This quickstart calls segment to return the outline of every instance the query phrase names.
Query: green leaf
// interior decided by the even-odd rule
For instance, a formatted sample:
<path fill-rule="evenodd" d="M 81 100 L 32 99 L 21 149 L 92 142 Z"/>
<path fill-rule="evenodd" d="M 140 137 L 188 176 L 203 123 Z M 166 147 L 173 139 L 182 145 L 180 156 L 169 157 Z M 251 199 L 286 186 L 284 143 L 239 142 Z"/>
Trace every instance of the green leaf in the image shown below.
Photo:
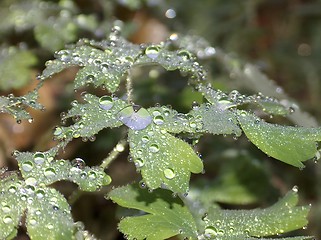
<path fill-rule="evenodd" d="M 34 29 L 35 37 L 42 47 L 49 50 L 53 52 L 62 48 L 65 44 L 76 40 L 77 27 L 72 18 L 71 13 L 67 14 L 62 14 L 56 18 L 51 17 L 37 24 Z M 59 31 L 56 30 L 59 29 Z"/>
<path fill-rule="evenodd" d="M 32 76 L 32 71 L 31 67 L 37 63 L 37 59 L 31 51 L 25 50 L 21 50 L 14 47 L 10 47 L 8 48 L 4 48 L 0 49 L 0 89 L 6 91 L 12 89 L 18 89 L 24 86 L 31 80 Z M 19 71 L 16 70 L 19 69 Z"/>
<path fill-rule="evenodd" d="M 96 134 L 103 129 L 108 127 L 112 128 L 121 126 L 122 122 L 115 117 L 119 111 L 128 105 L 126 102 L 120 99 L 105 95 L 100 98 L 90 94 L 87 94 L 83 97 L 86 103 L 82 104 L 76 101 L 72 102 L 72 108 L 62 118 L 62 120 L 66 120 L 68 118 L 73 118 L 76 122 L 72 125 L 67 127 L 56 127 L 54 134 L 56 139 L 69 141 L 73 138 L 77 138 L 81 137 L 83 138 L 90 139 Z"/>
<path fill-rule="evenodd" d="M 309 206 L 295 206 L 298 202 L 298 197 L 295 189 L 293 190 L 271 207 L 265 209 L 243 210 L 222 210 L 215 208 L 211 208 L 205 218 L 205 235 L 210 239 L 224 239 L 226 240 L 238 238 L 271 236 L 285 233 L 304 227 L 308 222 L 306 218 L 310 208 Z"/>
<path fill-rule="evenodd" d="M 151 124 L 146 129 L 134 131 L 130 129 L 128 136 L 130 148 L 130 153 L 138 170 L 140 170 L 144 181 L 150 189 L 155 189 L 161 187 L 165 187 L 175 192 L 184 193 L 188 191 L 190 172 L 199 173 L 203 170 L 203 165 L 201 160 L 190 146 L 185 142 L 173 136 L 155 124 Z"/>
<path fill-rule="evenodd" d="M 242 152 L 241 154 L 237 154 L 231 159 L 222 158 L 222 166 L 217 174 L 219 176 L 213 181 L 204 178 L 192 185 L 189 195 L 196 201 L 201 201 L 205 208 L 211 206 L 214 202 L 218 202 L 228 204 L 251 204 L 256 203 L 268 194 L 271 196 L 271 187 L 269 183 L 269 177 L 264 165 L 259 161 L 251 156 Z"/>
<path fill-rule="evenodd" d="M 78 184 L 80 189 L 84 191 L 95 191 L 103 186 L 107 185 L 111 182 L 111 178 L 106 174 L 102 168 L 98 168 L 85 166 L 85 162 L 81 159 L 77 158 L 72 161 L 64 160 L 55 160 L 54 158 L 57 153 L 58 149 L 54 148 L 46 152 L 38 152 L 34 153 L 24 152 L 15 152 L 15 156 L 18 162 L 19 168 L 24 179 L 28 179 L 32 178 L 36 184 L 49 185 L 55 182 L 63 180 L 68 180 Z"/>
<path fill-rule="evenodd" d="M 195 107 L 190 113 L 195 118 L 194 123 L 203 126 L 197 131 L 206 133 L 217 134 L 232 134 L 236 136 L 240 136 L 242 132 L 237 124 L 237 120 L 234 113 L 232 111 L 225 109 L 226 110 L 221 109 L 214 105 L 208 104 L 203 104 L 199 107 Z"/>
<path fill-rule="evenodd" d="M 169 190 L 158 189 L 150 192 L 146 189 L 142 189 L 135 185 L 129 185 L 123 187 L 117 188 L 111 191 L 108 195 L 109 198 L 121 206 L 140 210 L 146 213 L 145 215 L 132 217 L 127 217 L 121 220 L 119 227 L 120 231 L 127 235 L 128 239 L 132 239 L 143 240 L 143 239 L 152 240 L 166 239 L 176 235 L 181 235 L 184 237 L 190 237 L 196 240 L 197 234 L 196 224 L 190 212 L 184 205 L 180 198 L 173 198 L 172 194 Z"/>
<path fill-rule="evenodd" d="M 22 119 L 28 119 L 29 122 L 32 122 L 33 120 L 29 113 L 25 110 L 26 107 L 30 107 L 34 109 L 39 109 L 43 110 L 44 108 L 41 104 L 37 102 L 38 96 L 38 90 L 42 85 L 42 81 L 37 87 L 36 89 L 26 95 L 20 97 L 16 97 L 12 94 L 11 93 L 8 97 L 4 97 L 0 96 L 0 113 L 7 113 L 13 115 L 14 117 L 17 121 L 17 123 L 20 123 Z"/>
<path fill-rule="evenodd" d="M 0 235 L 1 239 L 7 239 L 16 233 L 16 229 L 24 213 L 26 213 L 27 218 L 26 221 L 27 229 L 29 236 L 33 239 L 71 239 L 73 232 L 73 223 L 70 211 L 69 206 L 64 197 L 55 190 L 50 188 L 45 187 L 42 183 L 37 183 L 35 178 L 31 177 L 24 179 L 26 181 L 18 180 L 17 175 L 12 175 L 4 179 L 1 179 L 0 184 L 2 195 L 1 199 L 0 222 Z"/>
<path fill-rule="evenodd" d="M 316 142 L 321 140 L 321 128 L 309 128 L 301 127 L 283 126 L 267 123 L 258 118 L 254 115 L 241 111 L 238 115 L 238 120 L 244 132 L 251 142 L 268 155 L 291 165 L 298 167 L 302 167 L 304 166 L 301 162 L 315 157 L 317 150 Z"/>
<path fill-rule="evenodd" d="M 74 225 L 72 217 L 70 211 L 69 205 L 63 195 L 59 193 L 59 192 L 52 188 L 47 188 L 35 187 L 33 200 L 29 203 L 27 207 L 26 222 L 27 232 L 31 239 L 36 240 L 48 239 L 52 240 L 59 239 L 63 239 L 67 240 L 72 239 Z M 28 188 L 32 189 L 31 187 Z"/>
<path fill-rule="evenodd" d="M 167 49 L 167 45 L 163 44 L 157 45 L 136 45 L 129 42 L 117 35 L 116 32 L 112 32 L 109 37 L 110 41 L 104 41 L 98 42 L 85 39 L 79 41 L 76 45 L 72 45 L 69 49 L 58 51 L 55 56 L 57 59 L 48 61 L 45 69 L 40 77 L 42 79 L 48 78 L 54 74 L 72 66 L 77 66 L 84 67 L 76 74 L 75 84 L 74 88 L 77 89 L 88 84 L 92 84 L 96 87 L 101 86 L 108 89 L 110 92 L 114 92 L 118 89 L 121 79 L 128 74 L 129 69 L 134 66 L 159 64 L 169 71 L 178 70 L 185 74 L 189 75 L 191 80 L 197 82 L 205 78 L 205 72 L 201 66 L 195 61 L 195 57 L 192 54 L 185 50 L 171 51 Z"/>

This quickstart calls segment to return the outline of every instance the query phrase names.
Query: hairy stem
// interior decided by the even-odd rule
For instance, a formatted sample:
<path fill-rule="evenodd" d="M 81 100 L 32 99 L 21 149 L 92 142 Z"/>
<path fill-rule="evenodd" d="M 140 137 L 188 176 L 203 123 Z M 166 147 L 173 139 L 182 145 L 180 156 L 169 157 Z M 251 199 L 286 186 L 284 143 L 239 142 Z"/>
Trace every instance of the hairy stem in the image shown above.
<path fill-rule="evenodd" d="M 128 143 L 127 142 L 125 139 L 121 139 L 109 154 L 103 161 L 100 166 L 100 167 L 104 168 L 104 169 L 108 167 L 111 162 L 117 158 L 120 153 L 124 151 Z"/>

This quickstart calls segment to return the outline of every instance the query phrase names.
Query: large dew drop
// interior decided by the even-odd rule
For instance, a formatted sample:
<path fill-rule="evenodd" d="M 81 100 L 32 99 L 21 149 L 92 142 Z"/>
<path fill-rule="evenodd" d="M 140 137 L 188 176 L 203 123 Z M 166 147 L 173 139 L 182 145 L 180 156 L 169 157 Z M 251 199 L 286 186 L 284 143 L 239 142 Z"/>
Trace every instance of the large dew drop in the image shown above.
<path fill-rule="evenodd" d="M 164 174 L 167 179 L 173 179 L 175 177 L 175 173 L 173 169 L 169 168 L 168 168 L 164 170 Z"/>
<path fill-rule="evenodd" d="M 148 111 L 144 108 L 142 108 L 136 105 L 132 105 L 134 106 L 130 106 L 126 107 L 120 111 L 118 116 L 119 120 L 125 124 L 125 125 L 133 130 L 140 130 L 144 129 L 149 125 L 150 125 L 152 121 L 152 117 Z"/>
<path fill-rule="evenodd" d="M 36 164 L 42 164 L 45 160 L 45 155 L 41 152 L 37 152 L 33 155 L 34 161 Z"/>
<path fill-rule="evenodd" d="M 159 53 L 159 47 L 157 46 L 150 46 L 146 48 L 145 52 L 146 56 L 152 59 L 156 59 L 158 57 Z"/>
<path fill-rule="evenodd" d="M 105 110 L 108 110 L 112 108 L 114 103 L 113 104 L 113 100 L 112 97 L 108 96 L 102 96 L 99 100 L 99 107 Z"/>

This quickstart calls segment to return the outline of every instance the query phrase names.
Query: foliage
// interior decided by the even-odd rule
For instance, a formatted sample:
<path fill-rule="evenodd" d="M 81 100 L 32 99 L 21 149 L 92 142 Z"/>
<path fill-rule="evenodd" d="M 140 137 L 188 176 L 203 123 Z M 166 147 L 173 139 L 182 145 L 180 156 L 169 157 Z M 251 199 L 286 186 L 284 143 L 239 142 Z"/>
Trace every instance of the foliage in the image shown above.
<path fill-rule="evenodd" d="M 259 188 L 270 188 L 267 170 L 245 150 L 232 152 L 233 159 L 223 165 L 219 172 L 219 178 L 212 181 L 202 178 L 197 181 L 191 181 L 191 173 L 199 174 L 211 169 L 198 151 L 198 143 L 210 138 L 229 135 L 241 142 L 243 133 L 251 143 L 267 155 L 286 164 L 302 169 L 304 160 L 319 160 L 320 154 L 317 144 L 321 139 L 321 127 L 306 127 L 275 124 L 273 119 L 293 119 L 296 105 L 290 101 L 284 101 L 285 95 L 266 96 L 259 92 L 255 94 L 242 94 L 235 89 L 228 91 L 219 90 L 203 66 L 202 61 L 220 60 L 231 73 L 250 82 L 255 78 L 264 85 L 265 94 L 279 87 L 273 84 L 253 65 L 242 66 L 239 62 L 213 47 L 205 40 L 196 36 L 180 36 L 173 34 L 164 42 L 136 44 L 129 41 L 122 35 L 122 24 L 117 20 L 107 37 L 102 40 L 80 39 L 74 44 L 67 44 L 76 40 L 78 31 L 85 30 L 92 33 L 99 24 L 94 15 L 83 15 L 73 1 L 61 1 L 57 3 L 34 1 L 23 2 L 14 3 L 9 12 L 4 14 L 6 24 L 0 26 L 4 35 L 10 35 L 10 29 L 21 32 L 33 29 L 34 36 L 41 48 L 54 53 L 54 59 L 47 61 L 42 72 L 38 77 L 38 86 L 26 95 L 18 97 L 12 95 L 0 97 L 0 111 L 14 116 L 18 123 L 23 119 L 33 120 L 26 108 L 44 109 L 38 101 L 38 90 L 59 73 L 73 69 L 77 70 L 72 84 L 75 92 L 70 108 L 61 115 L 62 125 L 56 126 L 52 135 L 57 144 L 48 150 L 28 152 L 14 151 L 13 156 L 18 165 L 18 171 L 1 171 L 0 186 L 1 203 L 0 218 L 0 239 L 12 239 L 17 235 L 19 226 L 24 225 L 27 233 L 31 239 L 94 239 L 79 222 L 74 222 L 71 212 L 72 205 L 85 192 L 93 192 L 104 196 L 120 206 L 134 210 L 131 215 L 121 219 L 117 228 L 128 239 L 164 239 L 175 237 L 186 239 L 267 239 L 276 235 L 282 239 L 313 239 L 308 236 L 285 235 L 289 232 L 306 227 L 310 206 L 298 206 L 298 196 L 296 187 L 273 205 L 264 209 L 240 210 L 228 210 L 218 205 L 218 202 L 229 204 L 255 204 L 265 195 Z M 171 86 L 180 85 L 192 91 L 192 96 L 202 96 L 189 107 L 179 108 L 174 102 L 170 105 L 159 103 L 153 106 L 144 103 L 143 97 L 156 90 L 146 87 L 139 95 L 136 91 L 144 81 L 144 77 L 136 81 L 138 69 L 154 69 L 160 83 L 153 82 L 153 74 L 151 70 L 148 82 L 157 87 L 165 83 Z M 94 141 L 100 136 L 108 133 L 114 131 L 126 135 L 100 163 L 96 156 L 94 163 L 88 160 L 88 167 L 82 158 L 77 157 L 70 161 L 61 159 L 58 155 L 79 139 Z M 27 82 L 29 73 L 37 60 L 36 54 L 28 50 L 11 48 L 3 51 L 0 70 L 4 84 L 14 78 L 19 79 L 9 85 L 1 84 L 1 89 L 19 88 Z M 111 184 L 112 169 L 110 165 L 125 149 L 127 142 L 129 160 L 139 174 L 137 183 L 109 189 L 105 187 Z M 78 188 L 67 200 L 65 194 L 56 187 L 61 181 L 72 181 Z M 147 1 L 120 1 L 122 5 L 134 10 L 151 3 Z M 167 73 L 179 75 L 176 81 L 161 82 Z M 51 28 L 52 23 L 59 31 L 56 37 Z M 306 115 L 298 112 L 300 119 L 306 119 Z M 2 4 L 7 6 L 16 1 L 6 1 Z M 77 97 L 78 91 L 86 90 Z M 38 13 L 31 19 L 32 12 Z M 17 73 L 13 68 L 22 69 Z M 230 146 L 236 143 L 227 142 Z"/>

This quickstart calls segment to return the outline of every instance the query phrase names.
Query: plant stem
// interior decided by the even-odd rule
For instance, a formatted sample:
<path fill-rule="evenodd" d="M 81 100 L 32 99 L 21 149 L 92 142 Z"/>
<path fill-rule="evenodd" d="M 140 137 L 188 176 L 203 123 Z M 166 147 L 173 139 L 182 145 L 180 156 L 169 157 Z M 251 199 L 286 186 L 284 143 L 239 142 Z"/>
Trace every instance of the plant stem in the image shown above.
<path fill-rule="evenodd" d="M 111 162 L 116 159 L 119 154 L 124 151 L 127 144 L 127 141 L 125 139 L 121 139 L 109 154 L 103 161 L 100 166 L 100 167 L 104 168 L 104 169 L 108 167 Z"/>
<path fill-rule="evenodd" d="M 124 151 L 127 144 L 127 142 L 125 139 L 121 139 L 123 140 L 120 140 L 109 154 L 103 161 L 100 166 L 100 167 L 104 168 L 104 169 L 108 167 L 111 162 L 117 158 L 120 153 Z M 73 205 L 79 198 L 83 193 L 83 192 L 78 189 L 72 193 L 69 197 L 68 201 L 70 205 Z"/>
<path fill-rule="evenodd" d="M 127 96 L 127 100 L 129 104 L 132 104 L 133 100 L 132 102 L 132 93 L 133 89 L 132 84 L 132 80 L 130 71 L 128 69 L 128 73 L 126 79 L 126 88 Z"/>

